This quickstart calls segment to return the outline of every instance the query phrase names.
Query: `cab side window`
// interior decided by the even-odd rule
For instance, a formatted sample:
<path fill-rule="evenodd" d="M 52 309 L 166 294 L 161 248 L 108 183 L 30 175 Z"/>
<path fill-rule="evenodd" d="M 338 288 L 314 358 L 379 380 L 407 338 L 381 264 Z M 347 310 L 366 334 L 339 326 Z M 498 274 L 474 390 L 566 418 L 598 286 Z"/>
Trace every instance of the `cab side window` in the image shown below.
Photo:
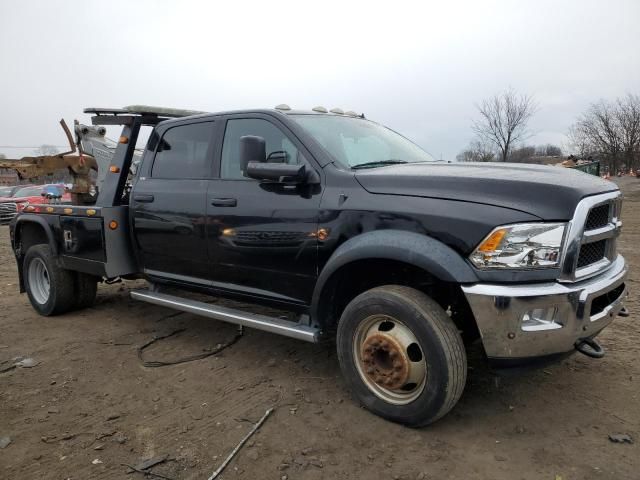
<path fill-rule="evenodd" d="M 209 178 L 211 174 L 211 145 L 214 126 L 213 121 L 193 124 L 181 125 L 168 129 L 159 141 L 152 168 L 151 176 L 155 178 L 176 179 L 196 179 Z"/>
<path fill-rule="evenodd" d="M 265 139 L 267 160 L 281 163 L 298 164 L 303 163 L 302 155 L 295 146 L 277 126 L 263 119 L 232 119 L 227 121 L 223 144 L 221 163 L 221 179 L 246 179 L 241 169 L 239 152 L 240 148 L 240 138 L 247 135 L 259 136 Z"/>

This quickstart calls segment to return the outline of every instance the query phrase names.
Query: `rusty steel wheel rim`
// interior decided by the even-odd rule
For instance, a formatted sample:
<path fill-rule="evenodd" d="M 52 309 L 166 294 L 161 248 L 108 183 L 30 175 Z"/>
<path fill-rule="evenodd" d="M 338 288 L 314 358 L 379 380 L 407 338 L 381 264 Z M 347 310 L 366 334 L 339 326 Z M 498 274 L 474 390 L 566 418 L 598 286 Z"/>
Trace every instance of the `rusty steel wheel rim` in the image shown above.
<path fill-rule="evenodd" d="M 376 396 L 389 403 L 399 405 L 405 405 L 415 400 L 423 391 L 426 383 L 427 367 L 422 348 L 413 332 L 402 322 L 388 315 L 373 315 L 363 320 L 357 328 L 354 336 L 353 345 L 354 360 L 359 374 L 366 385 Z"/>

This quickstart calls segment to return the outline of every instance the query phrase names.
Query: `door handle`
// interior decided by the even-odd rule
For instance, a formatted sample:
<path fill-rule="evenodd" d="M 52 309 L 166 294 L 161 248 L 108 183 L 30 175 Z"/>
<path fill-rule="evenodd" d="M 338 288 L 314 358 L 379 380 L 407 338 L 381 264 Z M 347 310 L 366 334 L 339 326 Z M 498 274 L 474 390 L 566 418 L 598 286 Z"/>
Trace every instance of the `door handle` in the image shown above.
<path fill-rule="evenodd" d="M 215 198 L 211 200 L 211 206 L 226 207 L 233 207 L 237 206 L 237 199 L 233 198 Z"/>
<path fill-rule="evenodd" d="M 135 195 L 134 196 L 134 200 L 138 202 L 145 203 L 150 203 L 154 201 L 154 195 L 148 194 L 137 194 Z"/>

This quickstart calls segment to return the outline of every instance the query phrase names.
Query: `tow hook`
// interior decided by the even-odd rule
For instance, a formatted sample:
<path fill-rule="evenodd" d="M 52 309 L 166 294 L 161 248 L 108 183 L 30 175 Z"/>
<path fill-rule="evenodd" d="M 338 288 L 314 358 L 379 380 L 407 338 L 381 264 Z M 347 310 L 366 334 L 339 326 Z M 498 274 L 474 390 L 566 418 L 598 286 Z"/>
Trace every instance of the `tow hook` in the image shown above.
<path fill-rule="evenodd" d="M 625 308 L 627 307 L 623 307 L 618 313 L 618 316 L 626 318 L 627 316 L 628 318 L 630 314 L 629 311 Z"/>
<path fill-rule="evenodd" d="M 577 341 L 574 346 L 577 351 L 589 357 L 598 359 L 604 357 L 605 353 L 604 349 L 595 339 L 591 338 L 585 338 Z"/>

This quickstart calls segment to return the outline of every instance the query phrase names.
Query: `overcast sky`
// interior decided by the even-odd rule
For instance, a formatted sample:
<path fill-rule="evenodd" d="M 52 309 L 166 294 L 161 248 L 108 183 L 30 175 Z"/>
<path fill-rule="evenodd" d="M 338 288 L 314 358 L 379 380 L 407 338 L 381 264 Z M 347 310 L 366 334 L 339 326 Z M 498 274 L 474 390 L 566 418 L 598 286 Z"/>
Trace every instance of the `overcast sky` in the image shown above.
<path fill-rule="evenodd" d="M 65 145 L 58 119 L 90 121 L 81 111 L 86 106 L 119 107 L 135 103 L 211 111 L 272 106 L 285 102 L 298 109 L 319 105 L 356 110 L 407 135 L 437 157 L 452 159 L 473 137 L 470 127 L 479 101 L 509 87 L 534 96 L 539 108 L 530 125 L 535 145 L 550 142 L 565 146 L 567 128 L 591 102 L 640 92 L 640 1 L 448 1 L 409 3 L 398 1 L 247 2 L 147 1 L 58 1 L 0 1 L 0 153 L 29 155 L 31 150 L 10 150 L 1 146 Z"/>

